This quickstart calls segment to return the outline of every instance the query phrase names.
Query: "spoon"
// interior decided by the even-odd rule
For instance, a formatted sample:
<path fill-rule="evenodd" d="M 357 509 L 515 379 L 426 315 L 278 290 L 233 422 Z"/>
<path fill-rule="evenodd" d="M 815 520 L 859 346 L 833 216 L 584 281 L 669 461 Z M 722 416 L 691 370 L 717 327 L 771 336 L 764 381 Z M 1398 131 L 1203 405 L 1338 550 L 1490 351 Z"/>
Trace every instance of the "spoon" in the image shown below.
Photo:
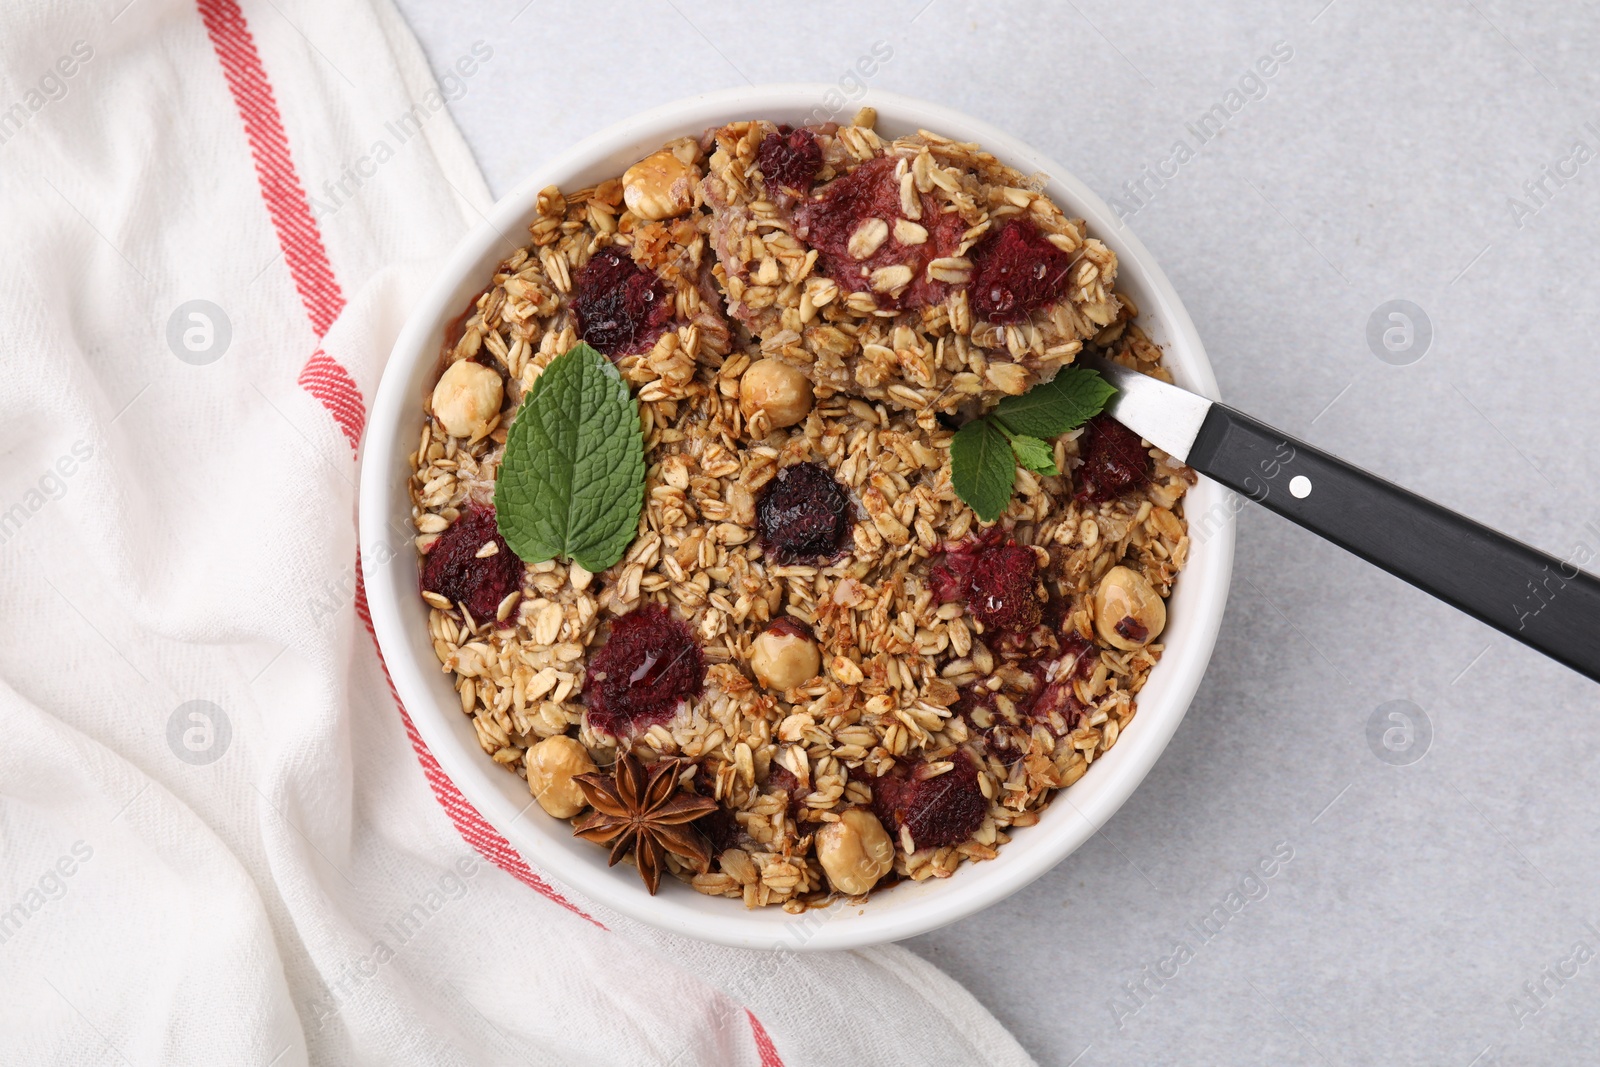
<path fill-rule="evenodd" d="M 1186 465 L 1593 680 L 1600 681 L 1600 580 L 1570 562 L 1548 555 L 1326 453 L 1229 407 L 1109 361 L 1083 355 L 1078 363 L 1096 370 L 1118 390 L 1105 409 L 1117 420 Z"/>

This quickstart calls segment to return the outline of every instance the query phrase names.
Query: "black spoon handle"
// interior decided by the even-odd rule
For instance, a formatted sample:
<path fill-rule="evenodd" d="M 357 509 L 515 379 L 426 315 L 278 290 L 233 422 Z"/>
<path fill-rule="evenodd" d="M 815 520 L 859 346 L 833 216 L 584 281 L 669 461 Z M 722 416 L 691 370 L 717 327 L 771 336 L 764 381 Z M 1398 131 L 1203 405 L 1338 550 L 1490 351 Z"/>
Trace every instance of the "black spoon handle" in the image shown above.
<path fill-rule="evenodd" d="M 1580 545 L 1571 563 L 1543 553 L 1429 501 L 1216 402 L 1207 413 L 1187 458 L 1190 466 L 1281 515 L 1594 680 L 1600 681 L 1600 580 L 1578 568 L 1600 551 L 1596 545 Z"/>

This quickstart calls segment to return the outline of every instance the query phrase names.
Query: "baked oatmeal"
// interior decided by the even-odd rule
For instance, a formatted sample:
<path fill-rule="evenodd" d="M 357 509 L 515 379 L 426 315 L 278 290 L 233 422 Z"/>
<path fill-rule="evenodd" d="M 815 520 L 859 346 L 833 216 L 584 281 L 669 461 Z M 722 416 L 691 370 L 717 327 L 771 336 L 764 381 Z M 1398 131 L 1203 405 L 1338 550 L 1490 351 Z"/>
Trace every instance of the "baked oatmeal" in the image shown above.
<path fill-rule="evenodd" d="M 1114 743 L 1135 715 L 1134 697 L 1160 654 L 1166 599 L 1190 549 L 1181 507 L 1192 473 L 1104 414 L 1042 443 L 1044 455 L 1016 468 L 1010 499 L 994 522 L 983 522 L 952 481 L 951 440 L 1002 401 L 1057 378 L 1084 348 L 1165 379 L 1128 296 L 1115 292 L 1116 256 L 1025 178 L 980 149 L 926 132 L 885 140 L 865 110 L 851 125 L 795 128 L 743 121 L 675 141 L 594 189 L 543 191 L 529 235 L 450 330 L 413 466 L 411 490 L 432 643 L 488 756 L 525 778 L 543 810 L 637 864 L 651 888 L 667 872 L 705 893 L 793 911 L 987 859 Z M 595 573 L 564 557 L 524 564 L 496 526 L 495 493 L 510 427 L 547 367 L 583 342 L 605 356 L 637 402 L 645 471 L 637 526 L 620 559 Z"/>

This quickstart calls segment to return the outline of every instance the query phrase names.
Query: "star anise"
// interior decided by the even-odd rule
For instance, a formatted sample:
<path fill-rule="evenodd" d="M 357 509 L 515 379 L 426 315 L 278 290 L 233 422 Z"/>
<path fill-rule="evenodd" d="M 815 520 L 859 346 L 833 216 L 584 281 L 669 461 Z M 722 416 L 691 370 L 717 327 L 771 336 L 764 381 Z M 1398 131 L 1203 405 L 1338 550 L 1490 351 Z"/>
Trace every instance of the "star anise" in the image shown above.
<path fill-rule="evenodd" d="M 688 761 L 677 758 L 662 759 L 647 770 L 635 757 L 626 753 L 615 763 L 612 775 L 593 773 L 574 776 L 593 811 L 574 823 L 574 835 L 611 847 L 609 865 L 615 865 L 630 851 L 651 895 L 657 892 L 667 851 L 693 863 L 702 874 L 709 869 L 711 855 L 707 841 L 689 824 L 718 807 L 713 799 L 679 791 L 678 779 Z"/>

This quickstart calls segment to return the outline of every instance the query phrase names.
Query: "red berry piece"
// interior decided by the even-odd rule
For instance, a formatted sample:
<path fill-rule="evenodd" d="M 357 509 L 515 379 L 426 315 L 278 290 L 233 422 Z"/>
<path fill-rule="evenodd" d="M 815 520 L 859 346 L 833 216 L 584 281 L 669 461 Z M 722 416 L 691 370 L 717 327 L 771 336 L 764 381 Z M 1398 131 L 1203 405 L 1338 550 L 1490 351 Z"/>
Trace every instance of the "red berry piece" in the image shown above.
<path fill-rule="evenodd" d="M 930 778 L 924 776 L 928 764 L 899 765 L 888 774 L 873 781 L 873 807 L 876 814 L 894 832 L 907 828 L 917 850 L 961 844 L 980 828 L 990 806 L 978 783 L 976 765 L 965 752 L 958 751 L 948 758 L 955 765 L 949 770 Z"/>
<path fill-rule="evenodd" d="M 673 306 L 660 279 L 652 272 L 640 267 L 624 249 L 609 247 L 598 251 L 577 274 L 572 302 L 579 338 L 611 358 L 642 351 L 655 341 L 673 315 Z"/>
<path fill-rule="evenodd" d="M 848 239 L 863 220 L 874 217 L 891 221 L 900 215 L 899 184 L 894 175 L 894 158 L 882 157 L 865 162 L 848 173 L 828 183 L 819 195 L 797 205 L 795 217 L 805 228 L 805 239 L 826 256 L 854 262 L 847 252 Z"/>
<path fill-rule="evenodd" d="M 846 491 L 825 467 L 814 461 L 782 467 L 770 483 L 764 487 L 757 502 L 757 525 L 764 548 L 783 562 L 833 557 L 842 549 L 850 526 L 850 505 Z"/>
<path fill-rule="evenodd" d="M 588 662 L 584 693 L 589 723 L 598 731 L 614 737 L 626 737 L 655 724 L 670 720 L 681 702 L 693 699 L 701 694 L 705 669 L 703 655 L 690 630 L 660 606 L 646 605 L 613 621 L 607 642 Z"/>
<path fill-rule="evenodd" d="M 997 528 L 948 550 L 930 569 L 930 585 L 937 599 L 943 602 L 965 600 L 971 613 L 989 630 L 1022 635 L 1034 630 L 1042 620 L 1042 605 L 1036 593 L 1037 559 L 1031 548 L 1005 539 Z"/>
<path fill-rule="evenodd" d="M 822 163 L 822 151 L 810 130 L 780 127 L 779 131 L 767 134 L 757 151 L 757 164 L 769 188 L 781 187 L 802 195 L 808 193 Z"/>
<path fill-rule="evenodd" d="M 883 267 L 902 265 L 910 268 L 914 281 L 896 297 L 882 293 L 877 295 L 881 307 L 913 308 L 940 302 L 949 286 L 926 279 L 926 266 L 932 259 L 951 256 L 965 233 L 965 223 L 956 212 L 945 212 L 934 198 L 923 194 L 917 224 L 928 232 L 923 243 L 905 245 L 893 233 L 897 220 L 904 218 L 894 157 L 881 157 L 868 161 L 826 185 L 818 195 L 799 203 L 794 212 L 799 235 L 818 251 L 823 271 L 844 288 L 858 292 L 871 290 L 871 272 Z M 866 259 L 857 259 L 850 251 L 850 238 L 867 218 L 882 220 L 891 232 Z"/>
<path fill-rule="evenodd" d="M 1073 682 L 1091 678 L 1098 663 L 1098 654 L 1090 643 L 1074 633 L 1063 639 L 1056 679 L 1045 685 L 1043 672 L 1039 674 L 1041 689 L 1027 710 L 1032 718 L 1051 726 L 1058 735 L 1063 735 L 1076 727 L 1089 708 L 1077 698 Z"/>
<path fill-rule="evenodd" d="M 1004 536 L 997 527 L 954 545 L 946 545 L 943 554 L 937 558 L 930 568 L 930 586 L 940 603 L 966 601 L 973 567 L 978 553 L 988 547 L 999 543 Z"/>
<path fill-rule="evenodd" d="M 1040 623 L 1042 606 L 1035 592 L 1037 560 L 1030 547 L 1006 543 L 980 554 L 974 565 L 969 586 L 968 608 L 989 629 L 1021 634 L 1030 631 Z"/>
<path fill-rule="evenodd" d="M 994 322 L 1013 323 L 1025 319 L 1031 311 L 1057 300 L 1065 290 L 1071 262 L 1070 257 L 1048 241 L 1031 222 L 1018 218 L 1007 222 L 980 242 L 971 252 L 973 268 L 969 297 L 973 311 Z"/>
<path fill-rule="evenodd" d="M 495 619 L 501 600 L 521 586 L 523 564 L 500 535 L 492 508 L 473 507 L 463 513 L 444 531 L 424 558 L 420 588 L 444 597 L 453 604 L 464 604 L 475 622 Z M 484 546 L 493 543 L 497 549 L 487 557 L 478 555 Z"/>
<path fill-rule="evenodd" d="M 1079 487 L 1077 499 L 1093 503 L 1100 503 L 1119 497 L 1146 479 L 1151 459 L 1139 435 L 1104 413 L 1090 419 L 1079 441 L 1079 450 L 1084 464 L 1075 472 Z"/>

